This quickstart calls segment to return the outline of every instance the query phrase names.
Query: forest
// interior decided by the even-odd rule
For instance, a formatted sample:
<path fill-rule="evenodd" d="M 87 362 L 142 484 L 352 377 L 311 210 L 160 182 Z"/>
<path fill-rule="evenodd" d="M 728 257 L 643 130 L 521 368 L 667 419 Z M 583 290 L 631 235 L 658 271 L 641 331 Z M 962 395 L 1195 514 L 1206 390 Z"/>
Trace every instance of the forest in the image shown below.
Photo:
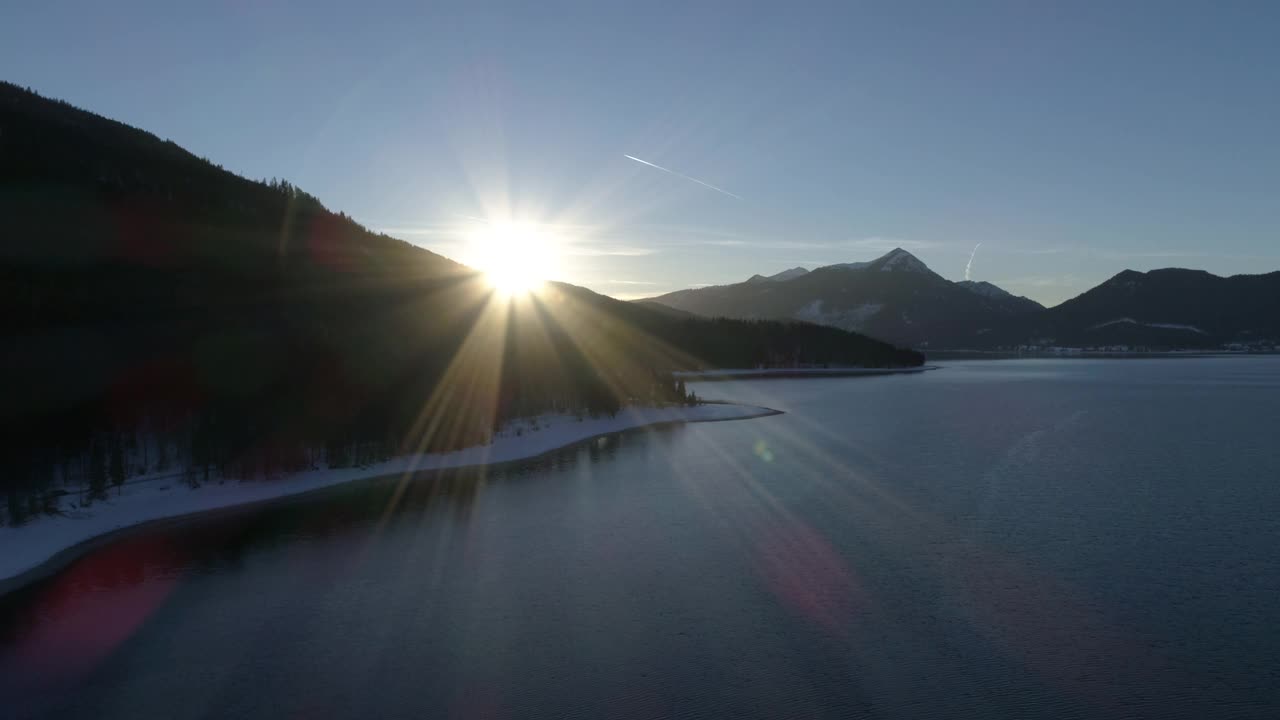
<path fill-rule="evenodd" d="M 194 485 L 213 477 L 264 478 L 314 466 L 364 464 L 409 451 L 437 451 L 484 443 L 509 419 L 549 412 L 608 415 L 628 403 L 677 403 L 689 400 L 672 370 L 805 363 L 893 366 L 919 365 L 924 357 L 854 333 L 802 323 L 703 319 L 676 316 L 557 282 L 516 301 L 499 299 L 475 271 L 419 247 L 369 230 L 284 180 L 248 180 L 143 131 L 0 82 L 0 321 L 2 454 L 0 458 L 0 523 L 20 524 L 45 511 L 61 493 L 75 493 L 89 503 L 136 476 L 168 472 Z"/>

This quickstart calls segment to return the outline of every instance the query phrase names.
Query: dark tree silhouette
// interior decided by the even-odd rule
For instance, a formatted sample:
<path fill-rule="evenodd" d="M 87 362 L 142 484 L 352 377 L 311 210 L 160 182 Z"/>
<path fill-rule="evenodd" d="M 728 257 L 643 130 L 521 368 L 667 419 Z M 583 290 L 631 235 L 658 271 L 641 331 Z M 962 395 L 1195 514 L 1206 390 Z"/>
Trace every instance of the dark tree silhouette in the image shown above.
<path fill-rule="evenodd" d="M 89 501 L 106 498 L 107 472 L 106 459 L 102 441 L 98 440 L 91 443 L 88 485 L 89 489 Z"/>
<path fill-rule="evenodd" d="M 0 82 L 0 325 L 0 398 L 0 441 L 8 445 L 0 487 L 14 523 L 53 488 L 88 488 L 90 498 L 102 498 L 108 481 L 120 487 L 139 465 L 201 484 L 213 477 L 271 477 L 326 462 L 331 467 L 369 464 L 407 451 L 437 451 L 484 443 L 508 420 L 544 413 L 613 414 L 626 403 L 687 401 L 672 370 L 753 365 L 784 357 L 801 361 L 882 365 L 919 365 L 923 357 L 853 333 L 799 323 L 685 319 L 556 283 L 537 297 L 504 309 L 474 271 L 413 245 L 367 229 L 284 180 L 260 182 L 240 177 L 153 135 Z"/>
<path fill-rule="evenodd" d="M 110 443 L 110 454 L 108 472 L 109 478 L 113 486 L 115 486 L 119 495 L 122 491 L 122 487 L 126 478 L 126 472 L 122 446 L 118 435 L 113 434 Z"/>

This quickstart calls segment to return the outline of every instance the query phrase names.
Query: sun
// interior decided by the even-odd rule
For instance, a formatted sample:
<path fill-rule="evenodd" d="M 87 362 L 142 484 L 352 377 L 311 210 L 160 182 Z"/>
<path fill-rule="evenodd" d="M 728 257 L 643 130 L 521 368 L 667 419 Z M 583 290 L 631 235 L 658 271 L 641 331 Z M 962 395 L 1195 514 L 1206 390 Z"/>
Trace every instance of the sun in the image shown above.
<path fill-rule="evenodd" d="M 488 283 L 499 293 L 509 296 L 530 293 L 555 275 L 559 250 L 553 237 L 535 225 L 504 222 L 500 223 L 486 223 L 472 232 L 468 240 L 468 264 L 482 271 Z"/>

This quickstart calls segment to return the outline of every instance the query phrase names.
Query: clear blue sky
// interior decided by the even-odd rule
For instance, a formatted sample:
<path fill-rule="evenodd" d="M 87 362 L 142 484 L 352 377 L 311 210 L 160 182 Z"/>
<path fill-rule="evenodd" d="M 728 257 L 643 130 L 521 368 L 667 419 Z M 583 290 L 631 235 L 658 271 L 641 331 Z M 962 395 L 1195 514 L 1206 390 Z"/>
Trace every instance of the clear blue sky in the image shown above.
<path fill-rule="evenodd" d="M 960 280 L 973 245 L 981 243 L 971 274 L 1050 304 L 1074 295 L 1124 268 L 1199 267 L 1221 274 L 1280 270 L 1280 2 L 899 2 L 771 3 L 749 11 L 746 3 L 365 2 L 73 3 L 7 3 L 0 11 L 0 77 L 164 136 L 245 176 L 286 178 L 368 225 L 453 255 L 460 249 L 453 230 L 468 217 L 509 213 L 553 225 L 568 243 L 564 279 L 627 298 L 806 265 L 865 260 L 901 244 L 946 277 Z M 726 189 L 741 200 L 626 159 L 633 155 Z"/>

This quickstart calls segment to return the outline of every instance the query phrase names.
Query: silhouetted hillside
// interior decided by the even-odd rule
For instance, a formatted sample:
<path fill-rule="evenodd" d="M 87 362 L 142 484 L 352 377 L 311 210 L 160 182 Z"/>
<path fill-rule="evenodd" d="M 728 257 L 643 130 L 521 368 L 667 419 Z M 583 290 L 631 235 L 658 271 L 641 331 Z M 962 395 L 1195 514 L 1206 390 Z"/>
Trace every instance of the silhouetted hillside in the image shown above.
<path fill-rule="evenodd" d="M 1008 322 L 1009 317 L 1041 308 L 1038 304 L 986 284 L 985 289 L 966 286 L 943 279 L 906 250 L 896 249 L 873 261 L 832 265 L 805 272 L 786 271 L 770 278 L 758 276 L 738 284 L 677 291 L 648 300 L 707 317 L 797 319 L 864 333 L 893 343 L 922 347 L 972 346 L 983 341 L 983 334 Z"/>
<path fill-rule="evenodd" d="M 1122 345 L 1136 345 L 1155 348 L 1214 348 L 1230 344 L 1280 346 L 1280 271 L 1259 275 L 1240 275 L 1223 278 L 1201 270 L 1163 269 L 1143 273 L 1126 269 L 1093 289 L 1029 319 L 1032 323 L 1018 335 L 1041 344 L 1087 347 Z"/>
<path fill-rule="evenodd" d="M 853 334 L 791 323 L 733 324 L 678 318 L 557 283 L 533 300 L 510 303 L 497 299 L 473 270 L 402 241 L 372 232 L 284 181 L 259 182 L 239 177 L 156 136 L 7 84 L 0 84 L 0 321 L 4 329 L 0 420 L 7 446 L 0 488 L 23 504 L 54 478 L 83 477 L 100 486 L 121 444 L 150 443 L 169 467 L 187 467 L 193 482 L 211 465 L 233 474 L 264 474 L 306 466 L 318 446 L 330 464 L 364 462 L 406 449 L 443 449 L 484 442 L 495 427 L 511 417 L 546 412 L 609 413 L 626 403 L 681 401 L 671 369 L 800 361 L 918 365 L 923 358 Z"/>
<path fill-rule="evenodd" d="M 799 319 L 861 332 L 899 344 L 934 349 L 1010 349 L 1032 347 L 1123 348 L 1153 350 L 1222 348 L 1226 347 L 1270 349 L 1280 345 L 1280 272 L 1223 278 L 1199 270 L 1165 269 L 1143 273 L 1127 270 L 1075 298 L 1050 309 L 984 281 L 948 282 L 906 251 L 897 249 L 876 260 L 827 266 L 779 280 L 757 276 L 738 284 L 677 291 L 640 302 L 657 303 L 705 317 Z"/>
<path fill-rule="evenodd" d="M 633 328 L 686 354 L 688 358 L 679 369 L 689 369 L 824 364 L 876 367 L 907 367 L 921 365 L 925 358 L 922 354 L 854 333 L 813 323 L 794 321 L 740 320 L 722 318 L 706 319 L 670 308 L 651 310 L 645 304 L 619 301 L 579 287 L 556 283 L 557 287 L 582 302 L 600 307 L 612 317 L 621 320 L 624 327 Z"/>
<path fill-rule="evenodd" d="M 954 283 L 959 286 L 986 298 L 1000 301 L 1011 310 L 1026 312 L 1032 312 L 1044 309 L 1044 305 L 1023 296 L 1017 296 L 987 281 L 978 281 L 964 280 Z"/>

